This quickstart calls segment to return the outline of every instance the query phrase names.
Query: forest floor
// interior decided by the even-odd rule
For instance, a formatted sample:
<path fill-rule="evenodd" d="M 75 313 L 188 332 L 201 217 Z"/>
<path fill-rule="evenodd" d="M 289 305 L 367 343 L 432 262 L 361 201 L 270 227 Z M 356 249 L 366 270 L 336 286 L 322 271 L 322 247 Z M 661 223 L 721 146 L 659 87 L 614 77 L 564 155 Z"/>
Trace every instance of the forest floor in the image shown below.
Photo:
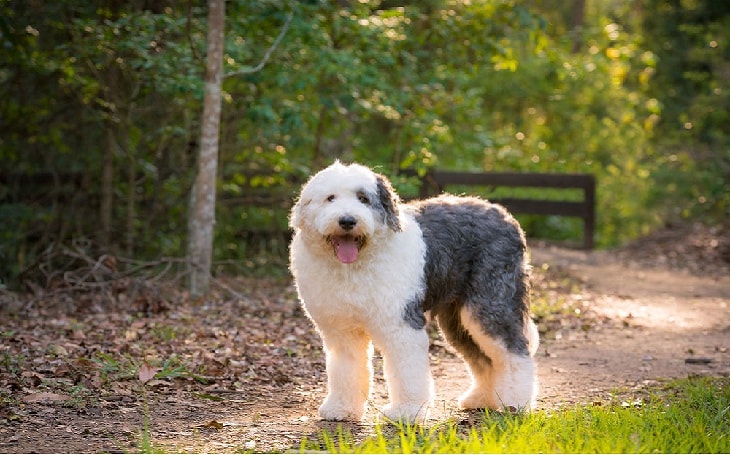
<path fill-rule="evenodd" d="M 315 439 L 323 429 L 335 431 L 338 425 L 320 421 L 315 411 L 325 392 L 324 360 L 317 335 L 299 307 L 290 279 L 234 279 L 225 282 L 240 294 L 235 299 L 222 293 L 204 301 L 190 300 L 184 292 L 161 285 L 127 279 L 97 288 L 59 287 L 26 295 L 0 293 L 0 452 L 118 452 L 161 451 L 174 452 L 297 451 L 304 436 Z M 691 225 L 667 230 L 619 250 L 584 252 L 532 243 L 534 310 L 541 330 L 541 346 L 537 355 L 541 388 L 539 408 L 552 409 L 582 404 L 598 405 L 616 400 L 634 401 L 668 380 L 696 375 L 730 377 L 730 230 Z M 431 426 L 452 418 L 466 426 L 479 416 L 476 412 L 457 412 L 455 399 L 468 387 L 468 377 L 461 363 L 434 329 L 431 352 L 437 399 L 426 424 Z M 376 357 L 376 382 L 372 402 L 364 423 L 342 425 L 357 438 L 370 434 L 386 400 L 380 357 Z"/>

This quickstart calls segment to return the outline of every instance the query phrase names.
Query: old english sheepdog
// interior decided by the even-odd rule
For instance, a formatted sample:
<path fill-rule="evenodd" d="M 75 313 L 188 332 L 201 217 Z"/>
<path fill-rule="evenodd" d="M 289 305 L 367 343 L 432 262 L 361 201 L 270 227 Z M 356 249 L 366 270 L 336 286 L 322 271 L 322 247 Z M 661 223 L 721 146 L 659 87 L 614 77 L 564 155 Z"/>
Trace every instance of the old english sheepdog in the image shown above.
<path fill-rule="evenodd" d="M 404 205 L 386 178 L 359 164 L 344 165 L 338 161 L 313 176 L 303 187 L 289 218 L 295 234 L 290 248 L 290 265 L 302 305 L 322 336 L 326 361 L 328 393 L 318 412 L 325 420 L 361 420 L 371 391 L 373 343 L 382 353 L 390 403 L 381 411 L 392 420 L 422 421 L 433 398 L 433 382 L 429 367 L 429 338 L 425 328 L 428 320 L 434 317 L 445 337 L 465 361 L 472 379 L 471 387 L 458 399 L 461 409 L 489 408 L 497 410 L 531 409 L 535 404 L 537 389 L 536 367 L 533 357 L 538 345 L 538 333 L 529 313 L 529 269 L 524 235 L 516 220 L 502 207 L 478 198 L 445 195 Z"/>

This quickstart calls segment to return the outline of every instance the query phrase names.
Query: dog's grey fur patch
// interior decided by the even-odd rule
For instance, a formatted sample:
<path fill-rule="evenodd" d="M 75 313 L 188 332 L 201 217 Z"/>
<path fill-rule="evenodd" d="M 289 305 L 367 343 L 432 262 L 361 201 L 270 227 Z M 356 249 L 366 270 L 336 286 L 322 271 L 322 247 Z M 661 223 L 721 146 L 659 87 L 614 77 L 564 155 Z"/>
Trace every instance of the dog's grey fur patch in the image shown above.
<path fill-rule="evenodd" d="M 517 222 L 503 207 L 477 198 L 443 196 L 414 203 L 415 217 L 421 228 L 427 249 L 425 271 L 426 290 L 422 306 L 424 311 L 431 311 L 448 340 L 470 363 L 480 360 L 490 361 L 468 334 L 461 321 L 460 311 L 463 306 L 467 306 L 486 334 L 502 341 L 509 350 L 521 355 L 528 355 L 527 341 L 523 328 L 524 322 L 529 316 L 529 276 L 523 262 L 526 248 L 524 235 Z"/>
<path fill-rule="evenodd" d="M 415 296 L 412 300 L 408 302 L 403 311 L 403 319 L 408 325 L 414 329 L 419 330 L 424 328 L 427 322 L 422 305 L 424 299 L 420 296 Z"/>
<path fill-rule="evenodd" d="M 401 231 L 399 216 L 398 203 L 400 202 L 399 198 L 388 180 L 381 175 L 376 175 L 377 187 L 377 194 L 373 201 L 382 211 L 385 223 L 394 231 L 397 232 Z"/>

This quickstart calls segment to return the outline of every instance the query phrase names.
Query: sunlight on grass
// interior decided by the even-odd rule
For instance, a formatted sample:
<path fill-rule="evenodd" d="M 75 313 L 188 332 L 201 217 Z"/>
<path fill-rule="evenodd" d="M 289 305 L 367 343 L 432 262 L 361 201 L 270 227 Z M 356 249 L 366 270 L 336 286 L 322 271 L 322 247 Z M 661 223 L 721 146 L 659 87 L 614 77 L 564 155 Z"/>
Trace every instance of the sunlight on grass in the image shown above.
<path fill-rule="evenodd" d="M 333 453 L 482 453 L 486 452 L 513 453 L 653 453 L 728 453 L 730 449 L 730 379 L 693 378 L 688 380 L 673 382 L 663 390 L 657 390 L 646 403 L 612 403 L 601 406 L 583 406 L 552 412 L 543 411 L 518 415 L 485 413 L 480 424 L 468 427 L 451 420 L 431 427 L 415 426 L 376 426 L 374 436 L 356 443 L 352 436 L 341 429 L 335 435 L 323 433 L 318 441 L 303 440 L 300 451 L 323 450 Z"/>

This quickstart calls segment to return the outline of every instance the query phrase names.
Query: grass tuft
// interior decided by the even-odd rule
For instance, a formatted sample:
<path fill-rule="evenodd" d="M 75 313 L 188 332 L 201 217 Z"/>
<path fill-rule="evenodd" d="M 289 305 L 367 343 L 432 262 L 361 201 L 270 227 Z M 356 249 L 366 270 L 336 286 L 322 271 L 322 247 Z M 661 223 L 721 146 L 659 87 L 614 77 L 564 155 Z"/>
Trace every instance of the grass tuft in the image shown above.
<path fill-rule="evenodd" d="M 301 451 L 322 450 L 332 453 L 482 453 L 486 452 L 517 453 L 726 453 L 730 452 L 730 378 L 692 378 L 673 382 L 662 390 L 657 390 L 645 401 L 636 401 L 630 404 L 619 402 L 598 406 L 578 406 L 553 412 L 539 411 L 528 414 L 503 414 L 487 412 L 477 425 L 465 426 L 456 421 L 449 421 L 430 427 L 414 425 L 376 426 L 374 435 L 358 442 L 340 426 L 336 434 L 322 433 L 319 441 L 302 441 Z"/>

